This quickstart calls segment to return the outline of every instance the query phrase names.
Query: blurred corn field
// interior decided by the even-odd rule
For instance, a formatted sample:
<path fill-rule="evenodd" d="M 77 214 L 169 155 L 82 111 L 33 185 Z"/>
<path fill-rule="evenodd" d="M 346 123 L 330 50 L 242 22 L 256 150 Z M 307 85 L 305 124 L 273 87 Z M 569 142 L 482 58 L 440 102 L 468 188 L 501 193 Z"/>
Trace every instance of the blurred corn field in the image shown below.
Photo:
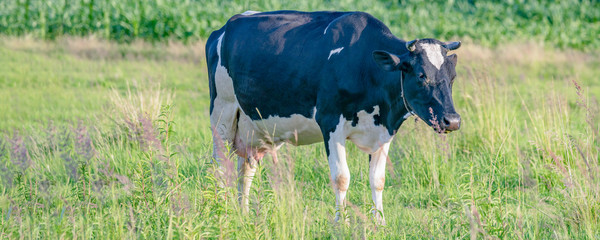
<path fill-rule="evenodd" d="M 487 46 L 495 46 L 503 42 L 530 40 L 547 43 L 552 46 L 585 50 L 592 49 L 600 49 L 600 2 L 595 0 L 531 1 L 518 0 L 500 1 L 481 1 L 459 0 L 437 1 L 413 0 L 385 1 L 362 0 L 298 1 L 268 0 L 247 1 L 237 0 L 226 1 L 214 0 L 1 0 L 0 5 L 0 34 L 21 36 L 28 35 L 43 39 L 53 39 L 61 35 L 81 36 L 92 35 L 121 42 L 129 42 L 136 39 L 151 41 L 179 40 L 185 42 L 195 41 L 206 38 L 210 33 L 224 24 L 229 17 L 247 10 L 266 11 L 285 9 L 308 11 L 323 10 L 350 11 L 365 11 L 384 21 L 396 35 L 407 39 L 429 37 L 444 39 L 460 38 L 472 40 Z"/>

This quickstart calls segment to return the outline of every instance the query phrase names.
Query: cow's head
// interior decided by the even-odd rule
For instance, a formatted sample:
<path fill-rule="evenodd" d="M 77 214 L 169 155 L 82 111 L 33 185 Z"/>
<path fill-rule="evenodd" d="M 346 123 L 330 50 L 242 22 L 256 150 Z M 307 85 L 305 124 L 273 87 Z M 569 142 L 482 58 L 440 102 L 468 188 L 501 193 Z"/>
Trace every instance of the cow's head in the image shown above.
<path fill-rule="evenodd" d="M 447 132 L 460 129 L 460 115 L 456 113 L 453 103 L 452 96 L 452 87 L 453 81 L 456 76 L 455 67 L 457 62 L 457 58 L 456 54 L 447 55 L 448 50 L 454 50 L 460 47 L 460 42 L 450 42 L 446 43 L 433 39 L 418 39 L 406 43 L 407 53 L 398 55 L 384 51 L 374 51 L 373 56 L 378 65 L 383 69 L 387 71 L 402 71 L 403 78 L 399 79 L 403 93 L 405 101 L 413 112 L 431 126 L 435 126 L 434 122 L 437 122 L 440 131 Z"/>

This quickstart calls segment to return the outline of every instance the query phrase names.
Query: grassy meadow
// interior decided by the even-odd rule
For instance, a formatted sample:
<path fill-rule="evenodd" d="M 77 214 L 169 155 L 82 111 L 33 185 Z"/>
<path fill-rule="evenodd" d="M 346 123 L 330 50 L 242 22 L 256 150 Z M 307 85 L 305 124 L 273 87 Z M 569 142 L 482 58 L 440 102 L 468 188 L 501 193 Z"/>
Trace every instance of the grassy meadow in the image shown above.
<path fill-rule="evenodd" d="M 261 164 L 252 188 L 250 214 L 240 214 L 235 186 L 219 187 L 211 163 L 211 141 L 208 114 L 208 88 L 201 44 L 150 45 L 141 41 L 127 46 L 90 38 L 78 39 L 68 38 L 50 42 L 19 38 L 4 38 L 0 45 L 0 110 L 0 177 L 0 238 L 364 238 L 509 238 L 541 239 L 600 238 L 600 191 L 598 115 L 600 60 L 597 55 L 578 52 L 549 50 L 533 44 L 513 45 L 492 49 L 466 43 L 459 51 L 458 77 L 454 87 L 454 100 L 464 122 L 461 130 L 447 135 L 437 135 L 421 121 L 411 119 L 402 126 L 391 149 L 384 199 L 387 226 L 375 226 L 369 212 L 372 205 L 368 180 L 368 157 L 351 144 L 348 155 L 352 178 L 348 198 L 348 225 L 333 223 L 334 196 L 329 183 L 329 171 L 323 146 L 285 147 L 280 151 L 280 164 L 274 165 L 267 157 Z"/>
<path fill-rule="evenodd" d="M 600 239 L 600 63 L 599 46 L 600 14 L 597 1 L 520 1 L 471 3 L 467 1 L 433 2 L 430 16 L 423 8 L 425 1 L 337 1 L 285 3 L 274 0 L 252 2 L 228 1 L 222 9 L 217 1 L 148 1 L 148 6 L 139 1 L 57 1 L 9 0 L 0 3 L 0 239 L 358 239 Z M 238 204 L 236 185 L 222 185 L 212 160 L 208 83 L 202 40 L 235 12 L 283 8 L 312 9 L 367 10 L 386 22 L 397 36 L 408 39 L 431 36 L 446 40 L 464 40 L 458 54 L 457 78 L 453 87 L 455 106 L 463 121 L 460 131 L 441 136 L 413 116 L 402 125 L 391 147 L 383 200 L 387 226 L 376 226 L 371 216 L 372 201 L 368 178 L 368 156 L 349 142 L 347 146 L 351 180 L 347 198 L 347 223 L 334 223 L 335 196 L 331 187 L 325 150 L 322 144 L 298 147 L 284 146 L 279 152 L 279 165 L 266 156 L 259 166 L 250 194 L 250 212 L 243 215 Z M 236 169 L 226 168 L 227 173 L 235 178 Z M 463 21 L 452 16 L 461 13 Z"/>

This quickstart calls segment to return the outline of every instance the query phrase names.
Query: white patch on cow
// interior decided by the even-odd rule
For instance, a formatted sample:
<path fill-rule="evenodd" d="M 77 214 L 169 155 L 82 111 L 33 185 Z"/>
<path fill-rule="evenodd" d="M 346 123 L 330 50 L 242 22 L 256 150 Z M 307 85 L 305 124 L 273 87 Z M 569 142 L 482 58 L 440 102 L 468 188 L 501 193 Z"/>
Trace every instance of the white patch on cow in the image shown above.
<path fill-rule="evenodd" d="M 239 199 L 240 203 L 242 206 L 242 211 L 247 213 L 249 210 L 249 198 L 248 198 L 252 181 L 257 169 L 258 161 L 252 157 L 248 158 L 238 156 L 238 175 L 239 179 L 238 188 L 238 194 L 242 196 Z"/>
<path fill-rule="evenodd" d="M 346 132 L 348 127 L 348 123 L 342 115 L 340 115 L 339 122 L 334 131 L 329 134 L 328 146 L 329 154 L 328 159 L 330 170 L 330 175 L 333 185 L 334 191 L 336 195 L 336 216 L 335 221 L 338 221 L 340 217 L 340 210 L 345 209 L 345 201 L 344 201 L 350 180 L 350 174 L 346 159 L 345 143 L 347 136 Z"/>
<path fill-rule="evenodd" d="M 278 148 L 284 143 L 289 143 L 293 145 L 306 145 L 323 141 L 323 137 L 319 126 L 316 121 L 316 116 L 317 110 L 315 106 L 312 112 L 312 117 L 308 118 L 300 114 L 293 114 L 289 117 L 270 116 L 264 119 L 257 120 L 253 120 L 242 111 L 238 125 L 238 135 L 242 137 L 243 145 L 256 148 L 267 147 L 273 147 Z"/>
<path fill-rule="evenodd" d="M 380 124 L 376 126 L 374 116 L 379 115 L 380 109 L 376 104 L 372 113 L 368 113 L 364 110 L 357 112 L 358 122 L 355 126 L 352 126 L 352 121 L 345 120 L 342 115 L 340 122 L 336 128 L 336 134 L 338 128 L 342 127 L 344 135 L 343 139 L 349 139 L 360 149 L 370 155 L 390 140 L 394 136 L 390 135 L 386 127 Z"/>
<path fill-rule="evenodd" d="M 249 15 L 253 15 L 261 12 L 256 11 L 248 10 L 250 11 L 246 11 L 240 15 L 248 16 Z"/>
<path fill-rule="evenodd" d="M 221 54 L 222 46 L 222 41 L 225 34 L 224 32 L 218 39 L 217 48 L 218 61 L 216 70 L 215 75 L 215 82 L 217 93 L 217 99 L 226 100 L 230 102 L 237 102 L 237 100 L 234 91 L 232 78 L 230 77 L 226 68 L 222 64 L 222 58 Z"/>
<path fill-rule="evenodd" d="M 328 143 L 330 154 L 329 159 L 334 158 L 345 162 L 345 142 L 347 137 L 346 133 L 349 121 L 347 121 L 341 114 L 340 117 L 339 122 L 334 131 L 330 133 Z M 330 161 L 330 165 L 332 173 L 335 171 L 337 173 L 341 167 L 336 164 L 332 167 Z M 332 179 L 336 180 L 335 179 L 337 175 L 332 175 Z"/>
<path fill-rule="evenodd" d="M 411 116 L 414 115 L 414 112 L 412 111 L 408 112 L 403 116 L 404 121 L 405 120 Z"/>
<path fill-rule="evenodd" d="M 225 34 L 225 32 L 224 32 L 219 36 L 217 46 L 218 63 L 219 67 L 221 64 L 221 53 L 222 41 Z"/>
<path fill-rule="evenodd" d="M 353 127 L 349 121 L 348 137 L 357 147 L 367 153 L 371 154 L 377 150 L 386 143 L 389 142 L 392 137 L 387 129 L 382 125 L 376 125 L 374 117 L 379 114 L 379 106 L 374 106 L 374 112 L 368 113 L 363 110 L 357 113 L 358 119 L 358 123 Z"/>
<path fill-rule="evenodd" d="M 333 54 L 338 54 L 345 48 L 343 47 L 339 47 L 341 48 L 337 48 L 330 51 L 328 59 L 328 61 Z"/>
<path fill-rule="evenodd" d="M 441 46 L 437 44 L 422 43 L 421 46 L 425 51 L 427 55 L 429 62 L 430 62 L 439 70 L 444 62 L 444 59 L 442 55 Z"/>
<path fill-rule="evenodd" d="M 369 175 L 370 185 L 372 192 L 372 197 L 375 207 L 372 211 L 376 220 L 380 224 L 385 225 L 385 221 L 383 211 L 382 195 L 385 183 L 385 170 L 391 139 L 386 143 L 374 153 L 371 156 Z"/>
<path fill-rule="evenodd" d="M 236 97 L 234 93 L 232 78 L 228 75 L 228 71 L 222 64 L 221 58 L 222 42 L 225 32 L 218 38 L 217 49 L 218 61 L 215 73 L 215 83 L 217 95 L 214 101 L 214 108 L 211 114 L 211 125 L 217 132 L 218 137 L 224 140 L 233 141 L 235 131 L 235 117 L 238 106 Z"/>
<path fill-rule="evenodd" d="M 328 142 L 330 175 L 336 196 L 336 221 L 339 220 L 340 212 L 344 207 L 344 201 L 349 184 L 350 179 L 350 175 L 346 160 L 345 142 L 347 138 L 356 144 L 362 150 L 370 154 L 375 154 L 380 161 L 384 157 L 380 154 L 385 150 L 386 157 L 392 137 L 383 125 L 375 125 L 375 116 L 379 114 L 380 109 L 379 106 L 374 106 L 374 110 L 368 114 L 364 109 L 357 113 L 358 119 L 358 123 L 352 127 L 352 121 L 348 121 L 340 114 L 339 122 L 334 131 L 330 133 Z M 385 165 L 374 168 L 376 172 L 374 176 L 381 180 L 385 173 L 381 168 L 385 169 Z M 381 200 L 381 190 L 374 197 L 376 204 L 379 197 Z M 376 184 L 378 190 L 382 188 L 379 184 Z M 382 209 L 382 205 L 377 205 L 377 209 Z"/>
<path fill-rule="evenodd" d="M 330 22 L 325 29 L 323 34 L 325 35 L 332 22 Z"/>
<path fill-rule="evenodd" d="M 295 145 L 305 145 L 320 142 L 324 139 L 323 138 L 321 131 L 314 117 L 308 118 L 300 114 L 293 114 L 289 117 L 269 116 L 268 118 L 259 120 L 250 120 L 250 117 L 244 116 L 248 120 L 244 121 L 240 120 L 240 129 L 246 129 L 254 132 L 254 136 L 248 143 L 255 147 L 260 147 L 266 143 L 277 145 L 286 142 Z"/>

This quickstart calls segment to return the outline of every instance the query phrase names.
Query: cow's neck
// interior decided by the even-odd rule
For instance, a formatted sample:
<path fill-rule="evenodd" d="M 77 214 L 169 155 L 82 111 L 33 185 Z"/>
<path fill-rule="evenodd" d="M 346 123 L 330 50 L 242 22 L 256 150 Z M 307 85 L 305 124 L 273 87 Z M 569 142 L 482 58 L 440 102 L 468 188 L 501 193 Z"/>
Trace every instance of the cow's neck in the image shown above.
<path fill-rule="evenodd" d="M 385 123 L 386 127 L 391 134 L 395 133 L 406 119 L 409 113 L 409 107 L 404 105 L 407 103 L 403 100 L 402 88 L 400 84 L 398 84 L 399 74 L 392 74 L 396 76 L 394 76 L 389 78 L 388 82 L 383 87 L 383 91 L 385 91 L 387 96 L 385 100 L 389 110 L 388 111 Z"/>

